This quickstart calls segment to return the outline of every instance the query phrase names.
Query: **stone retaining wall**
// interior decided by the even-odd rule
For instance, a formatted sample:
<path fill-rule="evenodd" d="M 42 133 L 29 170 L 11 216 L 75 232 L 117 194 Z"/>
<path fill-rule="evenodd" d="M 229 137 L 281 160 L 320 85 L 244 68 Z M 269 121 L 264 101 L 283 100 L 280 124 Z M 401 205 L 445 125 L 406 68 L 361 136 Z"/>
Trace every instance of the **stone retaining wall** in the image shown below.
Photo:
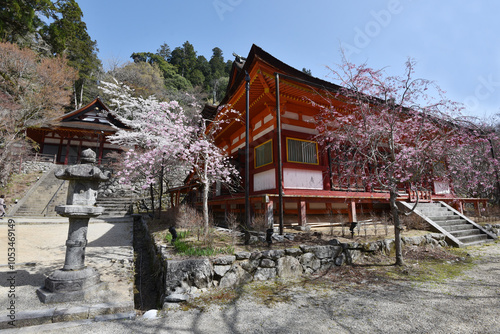
<path fill-rule="evenodd" d="M 155 260 L 155 270 L 162 281 L 164 302 L 177 302 L 187 300 L 189 295 L 217 287 L 228 288 L 254 281 L 262 281 L 276 279 L 287 279 L 301 277 L 328 270 L 348 263 L 355 262 L 363 252 L 390 254 L 394 252 L 394 240 L 390 239 L 369 243 L 340 243 L 335 239 L 331 240 L 329 245 L 310 246 L 302 245 L 297 248 L 278 249 L 250 252 L 238 252 L 233 255 L 227 255 L 214 258 L 200 258 L 184 260 L 173 260 L 164 245 L 154 244 L 154 240 L 148 230 L 147 224 L 143 221 L 141 225 L 151 244 L 151 251 Z M 402 242 L 407 245 L 441 247 L 447 245 L 443 234 L 431 233 L 420 237 L 403 237 Z"/>
<path fill-rule="evenodd" d="M 500 224 L 487 224 L 483 227 L 488 231 L 495 234 L 496 235 L 500 237 Z"/>
<path fill-rule="evenodd" d="M 143 238 L 147 246 L 148 252 L 151 259 L 151 263 L 153 271 L 156 275 L 156 284 L 160 291 L 159 296 L 158 295 L 159 300 L 163 300 L 165 296 L 164 292 L 165 290 L 166 277 L 168 262 L 168 260 L 162 256 L 161 248 L 155 242 L 153 235 L 149 231 L 146 221 L 142 217 L 141 215 L 135 214 L 131 216 L 133 216 L 134 220 L 134 238 Z"/>
<path fill-rule="evenodd" d="M 21 166 L 21 172 L 22 174 L 26 174 L 34 172 L 40 172 L 44 173 L 50 171 L 53 166 L 55 166 L 55 164 L 50 162 L 36 161 L 24 161 Z"/>

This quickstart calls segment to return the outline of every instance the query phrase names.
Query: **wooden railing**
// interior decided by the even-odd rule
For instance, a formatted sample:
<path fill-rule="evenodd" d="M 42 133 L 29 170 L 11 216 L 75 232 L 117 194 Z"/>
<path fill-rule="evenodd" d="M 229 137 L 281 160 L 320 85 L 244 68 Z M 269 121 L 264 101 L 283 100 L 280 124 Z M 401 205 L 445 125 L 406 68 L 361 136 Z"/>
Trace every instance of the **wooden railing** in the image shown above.
<path fill-rule="evenodd" d="M 426 190 L 408 190 L 409 200 L 411 202 L 416 202 L 418 198 L 419 203 L 420 202 L 427 202 L 431 201 L 431 199 L 432 191 Z"/>

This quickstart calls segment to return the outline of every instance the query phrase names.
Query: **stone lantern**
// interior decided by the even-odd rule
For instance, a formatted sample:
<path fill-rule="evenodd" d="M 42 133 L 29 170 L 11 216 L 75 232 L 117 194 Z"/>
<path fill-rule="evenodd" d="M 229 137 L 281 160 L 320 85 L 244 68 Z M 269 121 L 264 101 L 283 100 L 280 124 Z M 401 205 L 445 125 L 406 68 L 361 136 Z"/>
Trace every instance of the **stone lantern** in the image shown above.
<path fill-rule="evenodd" d="M 37 290 L 38 295 L 42 302 L 47 303 L 82 300 L 89 294 L 100 288 L 100 276 L 96 269 L 85 266 L 85 251 L 87 243 L 87 232 L 89 219 L 100 215 L 105 211 L 103 207 L 95 206 L 99 183 L 109 179 L 109 172 L 102 172 L 98 167 L 94 166 L 96 155 L 90 148 L 82 152 L 81 164 L 72 166 L 59 170 L 55 174 L 56 178 L 69 181 L 66 205 L 56 206 L 55 210 L 59 215 L 69 218 L 69 225 L 68 238 L 66 242 L 66 253 L 64 267 L 56 271 L 45 280 L 45 287 Z"/>

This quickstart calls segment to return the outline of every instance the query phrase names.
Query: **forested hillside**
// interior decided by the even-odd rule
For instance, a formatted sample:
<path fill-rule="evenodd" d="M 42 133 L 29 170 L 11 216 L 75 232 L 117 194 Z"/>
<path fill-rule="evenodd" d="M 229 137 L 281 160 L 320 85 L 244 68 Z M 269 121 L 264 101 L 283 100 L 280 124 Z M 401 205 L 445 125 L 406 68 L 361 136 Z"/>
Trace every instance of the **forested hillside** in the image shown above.
<path fill-rule="evenodd" d="M 26 127 L 40 125 L 47 120 L 79 108 L 93 100 L 98 94 L 107 102 L 99 88 L 99 82 L 117 80 L 132 88 L 134 96 L 146 98 L 153 95 L 160 101 L 178 100 L 181 104 L 185 95 L 189 103 L 195 98 L 199 104 L 208 103 L 217 103 L 224 95 L 232 62 L 224 60 L 221 48 L 214 47 L 209 58 L 199 54 L 188 41 L 172 50 L 166 42 L 155 51 L 139 50 L 130 55 L 130 61 L 123 63 L 114 63 L 105 70 L 102 64 L 111 60 L 98 58 L 98 42 L 88 34 L 82 11 L 76 0 L 5 0 L 0 3 L 0 186 L 4 185 L 13 168 L 13 157 L 33 149 L 33 144 L 25 136 Z"/>

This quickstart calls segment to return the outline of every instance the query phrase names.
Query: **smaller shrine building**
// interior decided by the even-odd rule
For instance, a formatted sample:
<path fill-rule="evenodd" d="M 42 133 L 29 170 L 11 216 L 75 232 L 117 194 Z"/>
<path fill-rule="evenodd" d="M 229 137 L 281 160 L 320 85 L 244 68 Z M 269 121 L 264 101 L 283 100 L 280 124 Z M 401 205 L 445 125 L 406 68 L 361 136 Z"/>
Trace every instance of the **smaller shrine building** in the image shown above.
<path fill-rule="evenodd" d="M 121 128 L 127 128 L 127 126 L 117 119 L 105 104 L 98 97 L 82 108 L 65 114 L 50 121 L 40 127 L 32 127 L 27 129 L 27 136 L 36 142 L 40 145 L 40 153 L 54 156 L 55 163 L 67 165 L 79 163 L 84 150 L 90 148 L 96 153 L 98 165 L 104 163 L 108 160 L 107 154 L 113 152 L 121 152 L 122 148 L 118 145 L 110 143 L 107 138 Z"/>

